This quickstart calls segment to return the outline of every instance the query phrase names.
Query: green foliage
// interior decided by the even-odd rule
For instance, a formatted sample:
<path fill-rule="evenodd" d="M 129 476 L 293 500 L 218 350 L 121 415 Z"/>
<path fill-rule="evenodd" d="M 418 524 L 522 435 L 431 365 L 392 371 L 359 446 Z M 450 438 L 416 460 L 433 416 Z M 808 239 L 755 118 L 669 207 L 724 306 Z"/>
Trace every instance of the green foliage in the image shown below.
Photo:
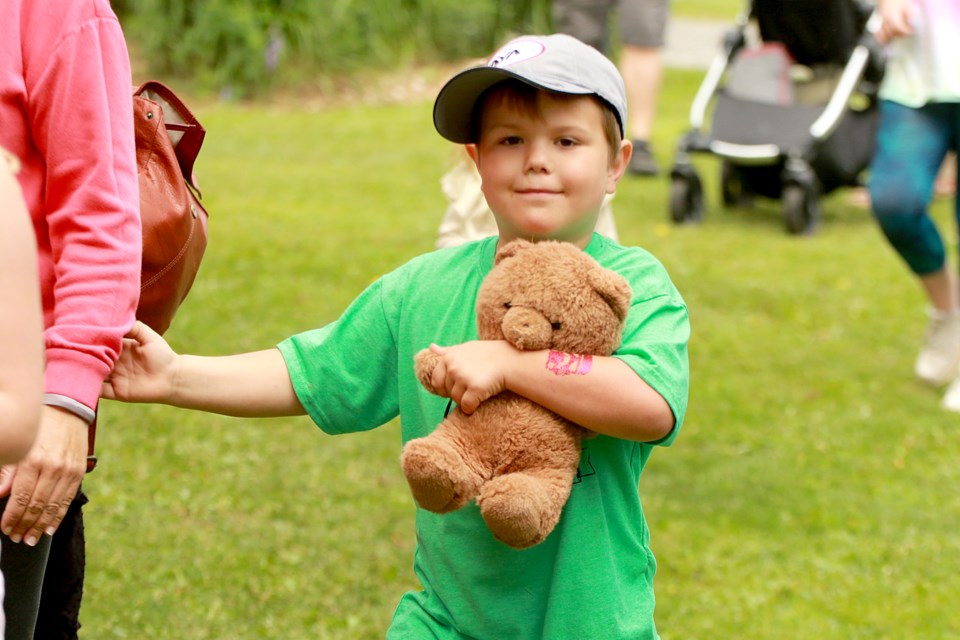
<path fill-rule="evenodd" d="M 241 96 L 261 94 L 278 85 L 296 85 L 311 75 L 337 76 L 363 69 L 392 69 L 425 61 L 434 63 L 486 55 L 506 34 L 521 31 L 545 31 L 549 29 L 548 0 L 525 0 L 519 3 L 493 0 L 465 3 L 453 0 L 203 0 L 144 0 L 138 3 L 120 3 L 117 8 L 123 18 L 129 40 L 136 45 L 151 73 L 191 78 L 202 88 L 228 91 Z"/>
<path fill-rule="evenodd" d="M 550 0 L 473 0 L 264 0 L 113 0 L 113 7 L 122 19 L 130 46 L 148 75 L 193 82 L 198 89 L 239 97 L 263 96 L 278 88 L 315 90 L 368 70 L 393 71 L 415 65 L 453 62 L 485 56 L 510 36 L 520 33 L 543 33 L 551 31 Z M 736 0 L 674 0 L 671 10 L 676 17 L 732 20 L 743 4 Z"/>
<path fill-rule="evenodd" d="M 673 447 L 655 452 L 640 484 L 657 560 L 658 626 L 665 640 L 747 638 L 751 640 L 960 638 L 960 578 L 958 416 L 938 409 L 939 393 L 915 382 L 910 369 L 925 326 L 922 296 L 865 210 L 850 205 L 843 191 L 826 199 L 824 225 L 813 237 L 797 238 L 783 232 L 778 203 L 759 200 L 752 209 L 723 209 L 719 204 L 716 162 L 698 158 L 710 208 L 702 225 L 677 227 L 667 222 L 668 179 L 624 179 L 613 204 L 622 242 L 648 248 L 663 261 L 689 305 L 692 325 L 690 406 L 684 428 Z M 398 464 L 400 445 L 397 424 L 354 436 L 326 437 L 308 419 L 240 420 L 154 406 L 103 402 L 98 439 L 101 466 L 84 483 L 92 501 L 86 510 L 89 553 L 81 635 L 92 639 L 382 639 L 400 594 L 417 586 L 412 571 L 415 511 Z M 438 184 L 453 148 L 432 131 L 430 101 L 390 106 L 365 105 L 323 110 L 190 102 L 209 131 L 197 168 L 210 214 L 210 247 L 195 287 L 167 337 L 182 352 L 213 355 L 268 348 L 290 334 L 328 323 L 376 276 L 431 248 L 445 203 Z M 669 163 L 702 73 L 668 70 L 653 144 L 663 167 Z M 935 216 L 945 231 L 953 228 L 946 202 L 938 202 Z"/>

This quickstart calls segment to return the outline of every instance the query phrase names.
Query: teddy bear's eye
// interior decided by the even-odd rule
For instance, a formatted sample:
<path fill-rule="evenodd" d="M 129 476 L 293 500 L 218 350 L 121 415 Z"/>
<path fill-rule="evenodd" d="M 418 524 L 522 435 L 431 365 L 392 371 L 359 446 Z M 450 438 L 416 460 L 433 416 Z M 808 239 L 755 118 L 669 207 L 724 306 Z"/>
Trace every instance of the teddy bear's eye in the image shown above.
<path fill-rule="evenodd" d="M 557 331 L 561 329 L 562 325 L 560 322 L 552 322 L 551 325 L 552 330 Z"/>
<path fill-rule="evenodd" d="M 504 308 L 508 310 L 512 308 L 512 306 L 511 302 L 508 301 L 503 303 Z"/>

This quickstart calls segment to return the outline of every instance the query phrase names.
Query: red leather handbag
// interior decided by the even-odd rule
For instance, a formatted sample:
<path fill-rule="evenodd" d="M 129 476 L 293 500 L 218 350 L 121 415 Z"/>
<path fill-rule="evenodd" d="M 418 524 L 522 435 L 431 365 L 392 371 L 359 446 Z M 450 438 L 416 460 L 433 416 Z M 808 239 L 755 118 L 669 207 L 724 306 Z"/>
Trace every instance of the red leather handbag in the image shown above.
<path fill-rule="evenodd" d="M 208 214 L 200 202 L 201 194 L 194 175 L 194 165 L 205 136 L 205 129 L 176 94 L 159 81 L 147 81 L 133 91 L 135 134 L 143 244 L 140 300 L 136 314 L 137 318 L 161 334 L 168 329 L 179 307 L 191 289 L 207 245 Z M 88 430 L 88 453 L 87 472 L 92 471 L 97 462 L 94 452 L 96 425 L 95 420 Z"/>
<path fill-rule="evenodd" d="M 143 230 L 143 258 L 140 299 L 136 317 L 161 334 L 167 330 L 177 310 L 191 289 L 207 245 L 208 214 L 200 202 L 201 195 L 194 178 L 194 164 L 204 139 L 205 129 L 172 90 L 158 81 L 148 81 L 134 91 L 134 113 L 141 214 Z"/>

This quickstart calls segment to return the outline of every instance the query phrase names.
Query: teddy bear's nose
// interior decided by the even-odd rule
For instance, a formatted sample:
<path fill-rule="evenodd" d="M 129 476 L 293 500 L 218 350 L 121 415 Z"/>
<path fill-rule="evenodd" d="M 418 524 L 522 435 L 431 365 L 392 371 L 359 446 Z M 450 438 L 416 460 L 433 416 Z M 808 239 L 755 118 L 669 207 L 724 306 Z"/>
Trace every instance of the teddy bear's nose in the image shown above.
<path fill-rule="evenodd" d="M 515 347 L 522 350 L 534 350 L 548 348 L 552 342 L 552 327 L 550 321 L 536 310 L 520 306 L 514 306 L 505 315 L 502 322 L 502 328 L 505 338 Z"/>

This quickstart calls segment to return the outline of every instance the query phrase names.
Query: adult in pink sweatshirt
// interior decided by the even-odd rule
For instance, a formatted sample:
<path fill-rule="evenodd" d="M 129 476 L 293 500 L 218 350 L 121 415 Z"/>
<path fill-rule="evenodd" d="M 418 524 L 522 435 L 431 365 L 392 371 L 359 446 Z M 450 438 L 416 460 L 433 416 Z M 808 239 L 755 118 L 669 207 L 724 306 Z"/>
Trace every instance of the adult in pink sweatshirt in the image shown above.
<path fill-rule="evenodd" d="M 73 601 L 66 615 L 69 625 L 75 626 L 82 586 L 82 539 L 60 540 L 65 535 L 82 535 L 79 505 L 86 501 L 79 489 L 86 465 L 89 424 L 94 421 L 100 387 L 119 354 L 122 337 L 132 325 L 138 297 L 142 240 L 139 217 L 129 58 L 121 27 L 107 0 L 5 0 L 0 6 L 0 144 L 18 157 L 22 166 L 18 178 L 33 221 L 39 256 L 39 275 L 45 327 L 45 402 L 35 446 L 19 464 L 4 466 L 0 472 L 0 532 L 0 564 L 6 577 L 7 639 L 34 638 L 41 582 L 60 591 L 58 546 L 81 554 L 70 561 L 74 587 L 66 588 Z M 37 638 L 69 637 L 69 629 L 62 635 L 37 628 Z M 43 623 L 64 617 L 64 610 L 44 612 Z M 49 543 L 55 532 L 54 552 Z"/>

